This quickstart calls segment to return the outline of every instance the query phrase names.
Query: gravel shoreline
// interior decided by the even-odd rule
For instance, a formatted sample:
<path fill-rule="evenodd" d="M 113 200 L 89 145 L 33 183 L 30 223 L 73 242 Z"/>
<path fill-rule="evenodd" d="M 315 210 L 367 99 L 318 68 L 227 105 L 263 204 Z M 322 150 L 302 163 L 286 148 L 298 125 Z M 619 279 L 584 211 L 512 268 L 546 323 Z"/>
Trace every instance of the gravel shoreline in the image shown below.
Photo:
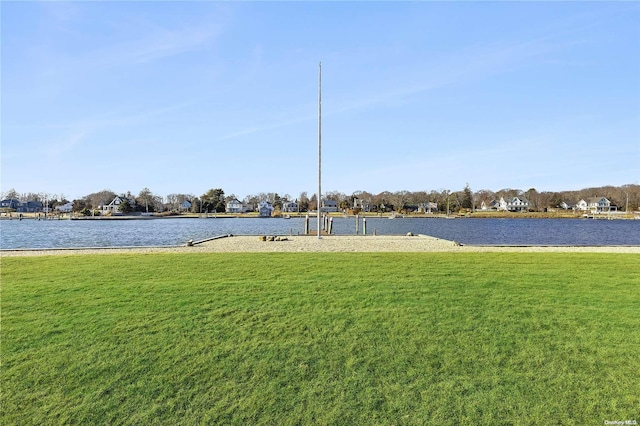
<path fill-rule="evenodd" d="M 423 235 L 416 236 L 324 236 L 320 239 L 315 236 L 282 236 L 279 241 L 263 241 L 257 236 L 233 236 L 205 241 L 191 246 L 159 247 L 95 248 L 77 249 L 62 249 L 4 250 L 0 251 L 0 257 L 25 256 L 102 254 L 125 253 L 192 253 L 215 252 L 228 253 L 237 252 L 402 252 L 570 252 L 619 253 L 640 253 L 640 246 L 489 246 L 460 245 L 451 241 Z"/>

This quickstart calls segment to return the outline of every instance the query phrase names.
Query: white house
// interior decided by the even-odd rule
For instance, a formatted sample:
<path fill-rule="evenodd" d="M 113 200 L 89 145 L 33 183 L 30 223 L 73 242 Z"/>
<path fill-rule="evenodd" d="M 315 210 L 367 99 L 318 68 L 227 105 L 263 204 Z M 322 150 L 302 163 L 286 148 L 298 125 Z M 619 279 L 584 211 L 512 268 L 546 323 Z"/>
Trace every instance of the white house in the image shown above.
<path fill-rule="evenodd" d="M 57 205 L 55 209 L 62 213 L 69 213 L 71 212 L 73 207 L 73 203 L 71 202 L 67 202 L 66 204 L 62 205 Z"/>
<path fill-rule="evenodd" d="M 481 202 L 481 205 L 480 210 L 487 211 L 494 211 L 499 209 L 500 203 L 499 201 L 495 200 L 491 200 L 490 202 L 484 201 Z"/>
<path fill-rule="evenodd" d="M 242 202 L 236 199 L 233 199 L 226 203 L 225 211 L 228 213 L 242 213 L 246 212 L 246 209 Z"/>
<path fill-rule="evenodd" d="M 299 204 L 293 201 L 284 201 L 282 204 L 282 211 L 285 212 L 298 212 L 299 210 Z"/>
<path fill-rule="evenodd" d="M 615 205 L 611 205 L 611 202 L 605 197 L 594 197 L 587 200 L 582 199 L 576 204 L 576 209 L 582 211 L 589 211 L 594 214 L 603 213 L 607 213 L 613 211 L 617 211 L 617 207 Z"/>
<path fill-rule="evenodd" d="M 99 206 L 103 214 L 110 214 L 108 213 L 115 214 L 120 213 L 119 207 L 121 203 L 122 203 L 126 200 L 129 204 L 132 210 L 136 207 L 135 199 L 131 198 L 128 198 L 124 196 L 117 196 L 107 205 Z"/>
<path fill-rule="evenodd" d="M 322 200 L 321 212 L 338 212 L 338 205 L 337 201 L 331 200 Z"/>
<path fill-rule="evenodd" d="M 418 206 L 418 212 L 423 213 L 433 213 L 434 209 L 436 212 L 438 208 L 437 203 L 433 202 L 427 202 L 425 203 L 419 203 Z"/>
<path fill-rule="evenodd" d="M 529 207 L 529 201 L 522 197 L 509 197 L 506 199 L 503 197 L 501 197 L 499 203 L 499 210 L 517 212 L 527 211 Z"/>
<path fill-rule="evenodd" d="M 259 216 L 262 217 L 271 217 L 274 208 L 270 202 L 266 201 L 262 201 L 258 204 L 258 208 Z"/>
<path fill-rule="evenodd" d="M 564 210 L 570 210 L 574 208 L 574 206 L 564 201 L 560 203 L 559 207 L 563 209 Z"/>

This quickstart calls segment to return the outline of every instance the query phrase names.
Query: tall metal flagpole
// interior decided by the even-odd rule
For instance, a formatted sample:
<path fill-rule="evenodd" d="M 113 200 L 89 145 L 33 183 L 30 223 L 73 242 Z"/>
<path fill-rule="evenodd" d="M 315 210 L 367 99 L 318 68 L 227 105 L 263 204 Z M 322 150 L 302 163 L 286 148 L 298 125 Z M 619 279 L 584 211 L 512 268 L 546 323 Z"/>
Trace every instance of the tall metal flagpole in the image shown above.
<path fill-rule="evenodd" d="M 319 64 L 319 79 L 318 102 L 318 183 L 317 206 L 317 233 L 318 239 L 321 239 L 321 196 L 321 129 L 321 77 L 322 79 L 321 61 Z"/>

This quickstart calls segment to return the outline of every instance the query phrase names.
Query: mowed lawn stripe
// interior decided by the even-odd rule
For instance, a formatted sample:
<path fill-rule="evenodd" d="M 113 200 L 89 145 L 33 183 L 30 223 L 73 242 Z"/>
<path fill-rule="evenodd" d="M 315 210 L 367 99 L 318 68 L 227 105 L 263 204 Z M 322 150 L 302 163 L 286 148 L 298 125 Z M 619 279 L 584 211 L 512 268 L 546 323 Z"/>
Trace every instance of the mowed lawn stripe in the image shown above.
<path fill-rule="evenodd" d="M 428 253 L 138 254 L 2 258 L 2 424 L 72 423 L 167 424 L 215 423 L 256 424 L 412 424 L 464 422 L 506 424 L 590 423 L 637 418 L 640 401 L 640 268 L 638 255 L 555 253 Z"/>

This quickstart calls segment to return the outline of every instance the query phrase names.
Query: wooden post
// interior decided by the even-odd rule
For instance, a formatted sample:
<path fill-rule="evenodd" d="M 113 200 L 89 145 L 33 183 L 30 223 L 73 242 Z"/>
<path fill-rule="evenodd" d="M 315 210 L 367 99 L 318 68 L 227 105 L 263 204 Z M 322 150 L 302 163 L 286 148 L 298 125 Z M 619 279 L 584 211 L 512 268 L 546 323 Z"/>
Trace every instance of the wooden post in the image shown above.
<path fill-rule="evenodd" d="M 304 233 L 305 235 L 309 235 L 309 215 L 307 214 L 305 218 L 304 227 Z"/>
<path fill-rule="evenodd" d="M 328 234 L 331 235 L 332 233 L 333 222 L 333 218 L 331 217 L 329 220 Z"/>
<path fill-rule="evenodd" d="M 356 221 L 356 230 L 355 234 L 358 235 L 359 233 L 359 215 L 357 214 L 355 215 Z"/>
<path fill-rule="evenodd" d="M 366 235 L 366 217 L 363 217 L 363 235 Z"/>

